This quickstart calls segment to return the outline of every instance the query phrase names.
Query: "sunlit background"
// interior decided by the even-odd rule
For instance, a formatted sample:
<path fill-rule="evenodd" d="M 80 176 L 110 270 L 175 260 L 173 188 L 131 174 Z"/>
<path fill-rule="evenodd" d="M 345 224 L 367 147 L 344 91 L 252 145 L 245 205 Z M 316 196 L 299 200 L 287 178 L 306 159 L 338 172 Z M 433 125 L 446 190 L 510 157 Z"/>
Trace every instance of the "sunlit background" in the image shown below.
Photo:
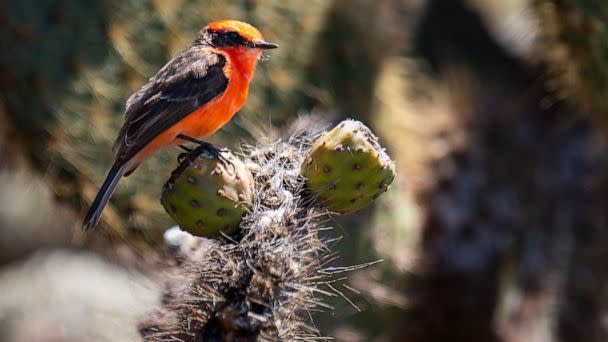
<path fill-rule="evenodd" d="M 351 304 L 342 298 L 328 300 L 336 308 L 314 316 L 322 333 L 341 341 L 608 341 L 608 146 L 608 2 L 601 0 L 164 0 L 8 0 L 0 3 L 0 292 L 0 341 L 138 341 L 137 322 L 158 304 L 163 266 L 171 263 L 161 236 L 172 223 L 159 202 L 161 187 L 176 164 L 177 150 L 164 151 L 122 181 L 96 230 L 84 235 L 80 222 L 112 161 L 111 145 L 121 125 L 125 99 L 193 38 L 197 31 L 211 21 L 223 18 L 243 19 L 261 29 L 266 39 L 281 45 L 257 69 L 248 103 L 236 118 L 209 140 L 226 147 L 257 140 L 272 126 L 282 127 L 302 115 L 312 114 L 334 120 L 350 117 L 362 120 L 376 132 L 397 163 L 398 177 L 390 190 L 372 208 L 334 223 L 336 234 L 345 236 L 336 247 L 342 266 L 384 259 L 379 264 L 348 274 Z"/>

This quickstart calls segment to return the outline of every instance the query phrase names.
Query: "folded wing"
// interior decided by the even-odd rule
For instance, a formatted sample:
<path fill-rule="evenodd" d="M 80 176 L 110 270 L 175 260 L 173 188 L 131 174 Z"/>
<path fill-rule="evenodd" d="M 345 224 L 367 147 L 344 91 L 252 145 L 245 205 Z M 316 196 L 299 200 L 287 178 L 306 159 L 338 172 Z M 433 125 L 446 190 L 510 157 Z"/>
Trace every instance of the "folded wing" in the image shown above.
<path fill-rule="evenodd" d="M 116 158 L 117 163 L 126 162 L 132 158 L 157 136 L 180 121 L 206 103 L 221 95 L 227 89 L 228 79 L 223 71 L 227 61 L 223 55 L 205 51 L 201 49 L 186 49 L 171 61 L 134 94 L 128 100 L 125 115 L 125 122 L 120 131 L 114 147 L 117 153 Z"/>

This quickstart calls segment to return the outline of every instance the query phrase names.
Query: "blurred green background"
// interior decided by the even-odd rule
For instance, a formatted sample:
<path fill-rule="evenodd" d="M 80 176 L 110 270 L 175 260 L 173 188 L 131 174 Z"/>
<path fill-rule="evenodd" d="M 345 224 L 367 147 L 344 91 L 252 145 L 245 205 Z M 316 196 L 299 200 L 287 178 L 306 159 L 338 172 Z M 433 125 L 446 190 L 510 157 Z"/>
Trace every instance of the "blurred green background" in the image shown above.
<path fill-rule="evenodd" d="M 334 119 L 354 117 L 370 125 L 398 163 L 398 180 L 373 208 L 336 222 L 336 233 L 345 236 L 338 246 L 341 264 L 357 264 L 383 258 L 384 262 L 349 275 L 350 286 L 359 292 L 348 295 L 360 310 L 341 299 L 332 302 L 336 310 L 316 316 L 321 330 L 339 341 L 608 341 L 608 156 L 608 0 L 252 0 L 230 1 L 206 0 L 6 0 L 0 3 L 0 190 L 0 336 L 9 341 L 137 341 L 136 320 L 154 305 L 162 279 L 158 271 L 167 261 L 161 233 L 172 223 L 158 202 L 161 187 L 175 165 L 177 150 L 166 151 L 141 166 L 132 176 L 123 180 L 106 211 L 98 230 L 86 235 L 80 231 L 80 220 L 94 196 L 112 160 L 111 145 L 121 124 L 125 99 L 193 38 L 196 32 L 213 19 L 234 18 L 250 22 L 281 47 L 257 68 L 248 102 L 238 116 L 210 140 L 226 147 L 260 138 L 273 126 L 281 127 L 307 113 Z"/>

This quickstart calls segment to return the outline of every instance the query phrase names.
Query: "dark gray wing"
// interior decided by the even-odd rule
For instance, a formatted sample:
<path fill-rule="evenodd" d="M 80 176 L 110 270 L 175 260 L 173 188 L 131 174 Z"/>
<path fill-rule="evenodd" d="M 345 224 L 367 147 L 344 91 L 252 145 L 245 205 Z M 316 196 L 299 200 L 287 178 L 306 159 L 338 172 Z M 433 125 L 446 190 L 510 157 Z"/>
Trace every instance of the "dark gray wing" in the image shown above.
<path fill-rule="evenodd" d="M 226 59 L 223 55 L 210 52 L 192 46 L 178 55 L 166 65 L 146 84 L 128 99 L 124 124 L 120 131 L 114 146 L 117 153 L 116 162 L 125 162 L 131 159 L 151 141 L 160 134 L 183 119 L 201 106 L 223 93 L 227 87 L 228 81 L 223 69 L 226 63 Z"/>

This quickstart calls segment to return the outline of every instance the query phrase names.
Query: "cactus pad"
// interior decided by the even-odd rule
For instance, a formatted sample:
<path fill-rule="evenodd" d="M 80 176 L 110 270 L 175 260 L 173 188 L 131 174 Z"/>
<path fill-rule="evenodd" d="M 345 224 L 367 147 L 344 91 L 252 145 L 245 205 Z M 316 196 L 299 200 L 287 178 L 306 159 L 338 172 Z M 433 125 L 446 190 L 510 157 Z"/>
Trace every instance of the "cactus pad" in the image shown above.
<path fill-rule="evenodd" d="M 210 238 L 218 238 L 222 233 L 230 234 L 238 230 L 239 224 L 243 215 L 252 202 L 253 190 L 253 179 L 250 172 L 241 161 L 228 152 L 220 152 L 227 161 L 227 165 L 217 158 L 209 158 L 194 150 L 184 159 L 173 173 L 163 188 L 161 202 L 167 212 L 179 225 L 183 229 L 194 235 Z"/>
<path fill-rule="evenodd" d="M 367 206 L 376 198 L 387 190 L 395 176 L 395 167 L 394 163 L 381 147 L 376 136 L 362 122 L 351 120 L 345 120 L 332 130 L 324 134 L 314 142 L 302 165 L 302 173 L 307 179 L 307 187 L 318 197 L 319 201 L 333 211 L 341 214 L 354 212 Z"/>

